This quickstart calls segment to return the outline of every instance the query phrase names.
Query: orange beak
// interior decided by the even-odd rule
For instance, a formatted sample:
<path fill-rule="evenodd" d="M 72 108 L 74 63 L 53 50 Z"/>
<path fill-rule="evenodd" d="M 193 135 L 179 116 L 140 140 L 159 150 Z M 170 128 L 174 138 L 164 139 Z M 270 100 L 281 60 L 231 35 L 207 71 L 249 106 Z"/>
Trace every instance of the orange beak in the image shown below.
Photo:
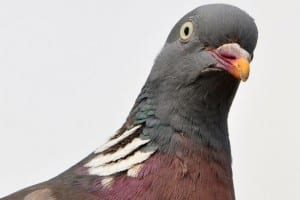
<path fill-rule="evenodd" d="M 231 73 L 234 77 L 243 81 L 243 82 L 247 81 L 248 77 L 249 77 L 250 69 L 250 64 L 248 60 L 244 58 L 238 58 L 232 62 L 232 68 Z"/>
<path fill-rule="evenodd" d="M 248 79 L 250 71 L 250 63 L 251 57 L 249 53 L 238 45 L 239 44 L 233 43 L 228 43 L 230 44 L 225 44 L 214 50 L 210 50 L 210 54 L 216 59 L 217 63 L 214 67 L 222 69 L 229 73 L 234 77 L 239 80 L 241 80 L 244 82 Z"/>

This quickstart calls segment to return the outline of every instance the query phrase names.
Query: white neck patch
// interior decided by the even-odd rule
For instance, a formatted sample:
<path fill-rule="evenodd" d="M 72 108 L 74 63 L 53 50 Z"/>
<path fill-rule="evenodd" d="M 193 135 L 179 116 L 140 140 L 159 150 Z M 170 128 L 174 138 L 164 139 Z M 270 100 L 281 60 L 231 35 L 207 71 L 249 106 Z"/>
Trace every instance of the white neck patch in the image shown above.
<path fill-rule="evenodd" d="M 104 151 L 116 146 L 114 145 L 119 145 L 123 141 L 133 134 L 140 128 L 143 126 L 139 125 L 126 131 L 115 138 L 110 140 L 101 147 L 97 149 L 94 153 L 99 155 L 96 156 L 89 161 L 84 166 L 88 168 L 89 175 L 107 176 L 111 176 L 119 172 L 127 171 L 133 168 L 138 165 L 143 166 L 139 164 L 141 164 L 149 158 L 158 148 L 153 144 L 149 145 L 151 141 L 150 139 L 145 139 L 140 137 L 140 134 L 131 140 L 125 145 L 120 145 L 117 150 L 110 153 L 105 153 Z M 129 175 L 133 173 L 130 172 Z"/>

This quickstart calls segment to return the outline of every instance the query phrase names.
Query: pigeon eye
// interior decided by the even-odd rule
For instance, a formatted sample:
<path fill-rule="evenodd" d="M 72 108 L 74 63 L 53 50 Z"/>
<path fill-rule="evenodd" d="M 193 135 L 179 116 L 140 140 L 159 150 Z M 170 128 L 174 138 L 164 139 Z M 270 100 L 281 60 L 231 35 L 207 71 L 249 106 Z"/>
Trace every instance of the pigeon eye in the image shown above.
<path fill-rule="evenodd" d="M 189 41 L 191 38 L 193 31 L 193 23 L 190 21 L 185 22 L 181 27 L 180 30 L 180 38 L 181 42 L 185 43 Z"/>

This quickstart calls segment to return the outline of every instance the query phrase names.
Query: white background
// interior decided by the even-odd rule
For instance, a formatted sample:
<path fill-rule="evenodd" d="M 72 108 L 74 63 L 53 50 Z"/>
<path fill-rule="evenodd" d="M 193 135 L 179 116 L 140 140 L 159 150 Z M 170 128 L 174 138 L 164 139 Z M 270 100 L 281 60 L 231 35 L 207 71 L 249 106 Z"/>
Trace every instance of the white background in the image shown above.
<path fill-rule="evenodd" d="M 127 1 L 65 0 L 42 1 L 38 0 L 0 0 L 0 7 L 0 197 L 29 185 L 49 179 L 76 163 L 101 144 L 119 128 L 124 121 L 149 72 L 155 57 L 163 45 L 169 32 L 173 26 L 184 14 L 198 6 L 216 1 L 177 0 L 155 1 Z M 238 200 L 265 200 L 300 199 L 300 146 L 299 115 L 300 111 L 299 76 L 300 68 L 299 63 L 300 7 L 296 1 L 264 1 L 258 0 L 240 1 L 225 1 L 245 10 L 254 17 L 259 29 L 259 41 L 251 67 L 250 79 L 241 85 L 232 107 L 229 119 L 230 135 L 232 147 L 235 191 Z"/>

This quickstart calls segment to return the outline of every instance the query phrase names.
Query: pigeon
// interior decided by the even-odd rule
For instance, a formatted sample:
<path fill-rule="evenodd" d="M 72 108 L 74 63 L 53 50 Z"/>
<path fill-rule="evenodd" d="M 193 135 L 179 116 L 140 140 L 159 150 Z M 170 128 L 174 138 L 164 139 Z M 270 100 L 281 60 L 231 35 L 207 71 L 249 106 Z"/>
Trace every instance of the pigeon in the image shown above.
<path fill-rule="evenodd" d="M 172 29 L 162 49 L 156 58 L 150 73 L 127 118 L 119 130 L 105 143 L 81 161 L 66 171 L 48 181 L 29 187 L 1 199 L 4 200 L 153 200 L 231 200 L 235 199 L 231 165 L 232 161 L 227 121 L 229 111 L 240 82 L 244 82 L 249 78 L 250 66 L 258 36 L 258 30 L 253 18 L 244 11 L 234 6 L 225 4 L 207 4 L 199 7 L 191 11 L 181 18 Z"/>

